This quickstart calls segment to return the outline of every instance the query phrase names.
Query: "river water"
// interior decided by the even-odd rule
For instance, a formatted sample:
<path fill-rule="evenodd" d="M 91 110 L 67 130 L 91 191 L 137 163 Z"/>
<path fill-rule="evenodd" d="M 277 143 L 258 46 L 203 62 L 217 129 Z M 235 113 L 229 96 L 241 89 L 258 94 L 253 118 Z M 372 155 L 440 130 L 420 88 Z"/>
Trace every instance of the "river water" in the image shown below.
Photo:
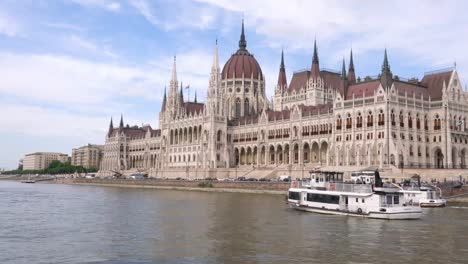
<path fill-rule="evenodd" d="M 287 207 L 281 195 L 191 192 L 162 190 L 47 184 L 25 184 L 14 182 L 0 181 L 0 263 L 129 263 L 133 264 L 146 263 L 468 263 L 468 206 L 451 206 L 441 209 L 425 209 L 421 220 L 405 221 L 375 220 L 341 216 L 331 216 L 295 211 Z"/>

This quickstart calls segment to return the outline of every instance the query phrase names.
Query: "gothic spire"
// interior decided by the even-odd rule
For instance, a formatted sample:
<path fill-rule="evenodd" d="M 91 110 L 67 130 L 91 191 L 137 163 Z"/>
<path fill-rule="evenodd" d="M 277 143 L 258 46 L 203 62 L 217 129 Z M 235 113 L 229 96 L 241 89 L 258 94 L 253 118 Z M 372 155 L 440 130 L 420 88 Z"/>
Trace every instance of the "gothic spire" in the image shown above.
<path fill-rule="evenodd" d="M 121 114 L 121 117 L 119 127 L 121 130 L 124 126 L 123 117 L 123 114 Z"/>
<path fill-rule="evenodd" d="M 197 103 L 197 93 L 195 89 L 195 93 L 194 102 Z"/>
<path fill-rule="evenodd" d="M 113 121 L 112 116 L 111 118 L 108 131 L 108 135 L 109 137 L 112 132 L 113 130 Z"/>
<path fill-rule="evenodd" d="M 311 77 L 313 78 L 317 78 L 321 75 L 320 74 L 319 62 L 317 49 L 316 40 L 314 40 L 314 51 L 312 64 L 311 71 Z"/>
<path fill-rule="evenodd" d="M 239 50 L 246 50 L 247 43 L 246 42 L 244 30 L 244 19 L 242 19 L 242 25 L 241 34 L 239 42 Z"/>
<path fill-rule="evenodd" d="M 382 66 L 382 71 L 380 77 L 381 83 L 384 88 L 385 89 L 386 89 L 390 88 L 393 81 L 393 77 L 388 60 L 387 54 L 387 50 L 385 48 L 384 56 L 384 60 Z"/>
<path fill-rule="evenodd" d="M 286 87 L 287 87 L 287 81 L 285 69 L 284 60 L 284 53 L 282 49 L 281 56 L 281 60 L 279 72 L 278 78 L 277 87 L 283 89 Z"/>
<path fill-rule="evenodd" d="M 109 128 L 110 129 L 114 128 L 113 127 L 113 120 L 111 116 Z"/>
<path fill-rule="evenodd" d="M 161 110 L 161 112 L 165 111 L 166 107 L 166 103 L 167 99 L 166 94 L 166 86 L 164 90 L 164 94 Z"/>
<path fill-rule="evenodd" d="M 213 62 L 212 69 L 217 69 L 219 68 L 219 64 L 218 51 L 217 39 L 216 38 L 214 51 Z"/>
<path fill-rule="evenodd" d="M 181 102 L 182 103 L 184 103 L 183 90 L 183 85 L 181 81 L 180 89 L 180 93 L 179 94 Z"/>
<path fill-rule="evenodd" d="M 344 81 L 347 77 L 347 76 L 345 64 L 345 60 L 343 57 L 342 64 L 342 68 L 341 77 Z"/>
<path fill-rule="evenodd" d="M 387 73 L 392 74 L 390 68 L 390 66 L 388 60 L 387 54 L 387 50 L 385 48 L 384 55 L 384 60 L 382 66 L 382 74 L 385 73 Z"/>
<path fill-rule="evenodd" d="M 177 82 L 177 78 L 176 63 L 176 56 L 174 56 L 174 59 L 172 71 L 172 79 L 170 79 L 174 82 Z"/>
<path fill-rule="evenodd" d="M 349 71 L 348 74 L 348 82 L 351 84 L 356 82 L 355 71 L 354 67 L 353 56 L 352 50 L 351 48 L 350 55 Z"/>

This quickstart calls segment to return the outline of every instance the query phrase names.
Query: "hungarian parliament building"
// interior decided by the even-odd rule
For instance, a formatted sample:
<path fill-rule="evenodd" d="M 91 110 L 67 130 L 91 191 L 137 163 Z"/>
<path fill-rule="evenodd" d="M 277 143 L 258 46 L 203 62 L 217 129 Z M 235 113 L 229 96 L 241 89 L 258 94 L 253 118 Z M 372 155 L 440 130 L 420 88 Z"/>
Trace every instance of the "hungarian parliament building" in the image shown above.
<path fill-rule="evenodd" d="M 425 73 L 422 79 L 405 79 L 393 74 L 385 51 L 379 76 L 360 78 L 356 76 L 351 50 L 348 68 L 343 60 L 341 72 L 320 69 L 318 49 L 315 42 L 310 70 L 295 71 L 288 83 L 283 52 L 280 59 L 278 77 L 272 100 L 266 98 L 265 78 L 260 65 L 248 50 L 243 23 L 238 48 L 221 69 L 219 65 L 217 43 L 214 49 L 213 60 L 205 102 L 191 101 L 184 99 L 182 87 L 178 81 L 175 57 L 168 93 L 165 92 L 159 116 L 159 129 L 154 129 L 147 124 L 141 127 L 125 125 L 122 117 L 118 126 L 113 126 L 112 119 L 105 140 L 104 152 L 99 171 L 103 175 L 117 173 L 121 174 L 144 173 L 151 177 L 178 175 L 182 172 L 203 175 L 226 175 L 240 169 L 272 171 L 279 169 L 312 168 L 317 166 L 339 168 L 351 167 L 408 168 L 466 168 L 468 143 L 467 119 L 468 115 L 468 92 L 464 91 L 455 68 Z"/>

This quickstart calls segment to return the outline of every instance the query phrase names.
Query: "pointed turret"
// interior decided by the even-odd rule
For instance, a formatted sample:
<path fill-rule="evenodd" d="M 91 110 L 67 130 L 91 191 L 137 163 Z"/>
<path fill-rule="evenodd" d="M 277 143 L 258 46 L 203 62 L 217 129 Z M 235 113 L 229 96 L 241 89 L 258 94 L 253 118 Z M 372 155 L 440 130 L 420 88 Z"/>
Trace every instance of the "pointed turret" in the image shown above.
<path fill-rule="evenodd" d="M 315 78 L 313 79 L 319 78 L 320 74 L 319 62 L 317 49 L 316 40 L 314 40 L 314 51 L 312 64 L 311 71 L 311 78 Z"/>
<path fill-rule="evenodd" d="M 246 42 L 244 30 L 244 19 L 242 19 L 242 25 L 241 34 L 239 42 L 239 50 L 246 50 L 247 43 Z"/>
<path fill-rule="evenodd" d="M 285 69 L 284 58 L 284 53 L 282 49 L 281 56 L 281 61 L 278 78 L 277 87 L 279 89 L 285 89 L 287 86 L 287 81 Z"/>
<path fill-rule="evenodd" d="M 121 114 L 120 124 L 119 125 L 119 129 L 123 129 L 124 125 L 123 116 L 123 114 Z"/>
<path fill-rule="evenodd" d="M 172 70 L 172 76 L 170 81 L 168 97 L 168 109 L 173 112 L 177 108 L 179 103 L 178 86 L 177 74 L 176 65 L 176 56 L 174 56 L 174 58 Z"/>
<path fill-rule="evenodd" d="M 171 81 L 176 82 L 177 82 L 177 77 L 176 62 L 176 56 L 174 56 L 173 66 L 172 71 L 172 76 Z"/>
<path fill-rule="evenodd" d="M 217 38 L 215 42 L 214 53 L 213 60 L 212 69 L 219 69 L 219 64 L 218 51 Z"/>
<path fill-rule="evenodd" d="M 108 131 L 108 136 L 110 136 L 113 130 L 113 121 L 112 116 L 111 118 Z"/>
<path fill-rule="evenodd" d="M 167 99 L 166 94 L 166 86 L 164 90 L 164 94 L 161 110 L 161 112 L 164 112 L 166 109 L 166 103 Z"/>
<path fill-rule="evenodd" d="M 183 86 L 182 82 L 181 82 L 179 95 L 181 104 L 185 103 L 184 102 L 183 91 Z"/>
<path fill-rule="evenodd" d="M 381 75 L 380 77 L 382 86 L 386 89 L 390 88 L 391 85 L 393 81 L 393 77 L 388 60 L 387 54 L 387 50 L 385 48 L 384 56 L 384 60 L 382 66 L 382 70 Z"/>
<path fill-rule="evenodd" d="M 353 84 L 356 82 L 355 71 L 353 59 L 353 55 L 352 50 L 351 48 L 350 56 L 350 60 L 348 74 L 348 83 Z"/>
<path fill-rule="evenodd" d="M 345 61 L 344 57 L 342 61 L 342 65 L 341 78 L 344 80 L 348 79 L 347 78 L 347 76 L 345 64 Z"/>
<path fill-rule="evenodd" d="M 384 55 L 384 60 L 382 66 L 382 73 L 388 73 L 392 74 L 390 68 L 390 66 L 388 60 L 387 51 L 385 48 Z"/>
<path fill-rule="evenodd" d="M 197 103 L 197 93 L 195 89 L 195 93 L 194 102 Z"/>

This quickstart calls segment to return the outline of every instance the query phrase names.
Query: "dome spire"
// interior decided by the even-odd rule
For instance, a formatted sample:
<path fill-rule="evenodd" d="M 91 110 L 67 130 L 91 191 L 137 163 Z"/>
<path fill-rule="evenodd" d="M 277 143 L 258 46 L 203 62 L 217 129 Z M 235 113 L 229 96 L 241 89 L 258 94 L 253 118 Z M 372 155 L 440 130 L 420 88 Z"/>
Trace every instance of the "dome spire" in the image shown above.
<path fill-rule="evenodd" d="M 242 19 L 242 25 L 241 34 L 239 42 L 239 50 L 246 50 L 247 43 L 246 42 L 244 30 L 244 19 Z"/>

